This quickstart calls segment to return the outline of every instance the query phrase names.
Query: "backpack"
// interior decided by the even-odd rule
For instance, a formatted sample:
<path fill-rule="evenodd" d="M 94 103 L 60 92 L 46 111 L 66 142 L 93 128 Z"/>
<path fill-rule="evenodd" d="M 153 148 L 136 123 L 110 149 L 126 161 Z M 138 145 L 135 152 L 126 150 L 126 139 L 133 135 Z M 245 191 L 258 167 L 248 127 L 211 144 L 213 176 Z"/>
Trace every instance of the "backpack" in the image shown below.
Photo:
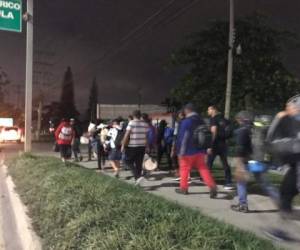
<path fill-rule="evenodd" d="M 124 129 L 118 130 L 117 128 L 118 133 L 117 131 L 117 135 L 116 138 L 114 142 L 117 149 L 120 149 L 121 148 L 123 139 L 125 135 L 126 130 Z"/>
<path fill-rule="evenodd" d="M 174 129 L 167 127 L 166 127 L 164 131 L 164 140 L 165 144 L 172 144 L 173 140 L 174 133 Z"/>
<path fill-rule="evenodd" d="M 217 138 L 224 139 L 226 140 L 227 139 L 231 138 L 233 134 L 233 130 L 231 122 L 225 118 L 223 118 L 219 121 L 217 131 Z"/>
<path fill-rule="evenodd" d="M 59 139 L 64 140 L 66 140 L 67 141 L 72 139 L 72 133 L 73 135 L 72 127 L 68 127 L 64 126 L 61 129 L 61 130 L 59 134 Z"/>
<path fill-rule="evenodd" d="M 207 149 L 211 147 L 212 145 L 212 134 L 210 130 L 207 125 L 203 124 L 201 124 L 194 130 L 193 135 L 194 140 L 195 144 L 196 145 L 201 149 Z"/>

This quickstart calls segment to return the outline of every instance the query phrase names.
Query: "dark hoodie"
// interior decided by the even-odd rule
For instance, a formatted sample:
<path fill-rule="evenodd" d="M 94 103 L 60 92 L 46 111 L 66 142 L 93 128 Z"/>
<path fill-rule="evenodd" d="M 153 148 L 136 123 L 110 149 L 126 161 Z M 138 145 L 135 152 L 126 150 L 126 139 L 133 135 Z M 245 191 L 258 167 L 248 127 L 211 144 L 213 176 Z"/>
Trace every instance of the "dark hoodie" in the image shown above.
<path fill-rule="evenodd" d="M 250 157 L 253 151 L 251 139 L 251 123 L 249 122 L 245 122 L 239 126 L 239 128 L 234 131 L 235 145 L 235 157 L 239 157 L 248 158 Z"/>

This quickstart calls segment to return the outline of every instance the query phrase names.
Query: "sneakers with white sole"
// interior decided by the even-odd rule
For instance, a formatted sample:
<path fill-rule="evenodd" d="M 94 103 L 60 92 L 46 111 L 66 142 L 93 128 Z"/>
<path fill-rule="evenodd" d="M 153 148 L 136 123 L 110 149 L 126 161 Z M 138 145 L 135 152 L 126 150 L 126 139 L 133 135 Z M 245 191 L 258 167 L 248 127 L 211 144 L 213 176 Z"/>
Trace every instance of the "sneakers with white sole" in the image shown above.
<path fill-rule="evenodd" d="M 135 186 L 140 186 L 144 179 L 144 177 L 139 177 L 135 182 Z"/>

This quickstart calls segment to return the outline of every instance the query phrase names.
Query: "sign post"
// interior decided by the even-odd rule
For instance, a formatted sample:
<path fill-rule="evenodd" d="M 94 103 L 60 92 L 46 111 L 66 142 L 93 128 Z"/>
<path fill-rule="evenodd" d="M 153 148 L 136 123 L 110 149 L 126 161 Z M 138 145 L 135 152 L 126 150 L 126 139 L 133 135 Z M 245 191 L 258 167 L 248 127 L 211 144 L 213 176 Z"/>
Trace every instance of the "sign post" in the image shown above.
<path fill-rule="evenodd" d="M 10 31 L 15 32 L 22 32 L 22 0 L 0 0 L 0 30 Z"/>
<path fill-rule="evenodd" d="M 24 18 L 27 22 L 27 36 L 26 59 L 26 79 L 25 102 L 25 143 L 24 148 L 25 152 L 30 152 L 32 148 L 31 142 L 32 138 L 32 133 L 31 129 L 32 125 L 32 90 L 33 68 L 33 0 L 27 0 L 27 11 L 25 15 L 24 14 Z"/>

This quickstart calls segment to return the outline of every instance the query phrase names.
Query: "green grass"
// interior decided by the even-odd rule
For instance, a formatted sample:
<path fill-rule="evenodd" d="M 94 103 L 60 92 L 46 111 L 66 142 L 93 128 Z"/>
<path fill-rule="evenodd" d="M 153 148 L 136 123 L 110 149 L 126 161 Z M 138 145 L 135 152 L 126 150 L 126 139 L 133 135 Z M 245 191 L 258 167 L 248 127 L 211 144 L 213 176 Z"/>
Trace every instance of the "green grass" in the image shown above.
<path fill-rule="evenodd" d="M 58 159 L 25 155 L 14 160 L 10 164 L 9 171 L 13 178 L 23 201 L 28 207 L 37 233 L 42 237 L 44 249 L 78 249 L 125 250 L 175 250 L 226 249 L 257 250 L 262 249 L 267 250 L 276 248 L 269 242 L 259 238 L 250 233 L 242 231 L 231 226 L 202 215 L 198 211 L 183 207 L 153 195 L 146 193 L 139 189 L 127 184 L 106 176 L 98 175 L 93 171 L 79 168 L 72 164 L 64 166 Z"/>

